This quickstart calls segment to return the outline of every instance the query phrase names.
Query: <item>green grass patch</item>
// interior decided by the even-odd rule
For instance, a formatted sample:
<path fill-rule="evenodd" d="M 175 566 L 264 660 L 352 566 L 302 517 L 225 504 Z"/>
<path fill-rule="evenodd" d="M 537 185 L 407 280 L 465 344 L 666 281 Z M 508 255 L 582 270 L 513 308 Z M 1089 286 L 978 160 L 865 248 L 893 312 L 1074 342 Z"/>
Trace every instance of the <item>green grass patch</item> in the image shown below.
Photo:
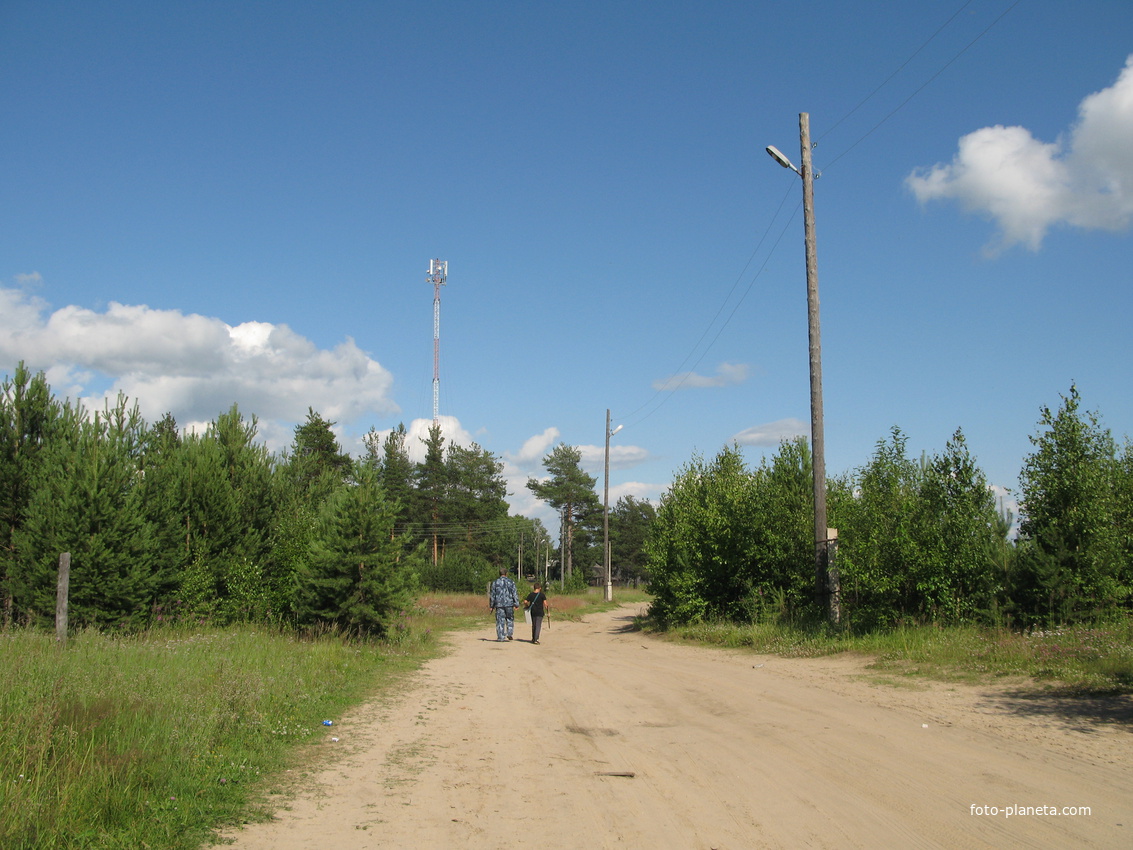
<path fill-rule="evenodd" d="M 210 837 L 213 827 L 254 817 L 270 777 L 292 765 L 322 726 L 411 668 L 429 653 L 429 639 L 402 629 L 400 641 L 384 644 L 348 642 L 330 634 L 309 640 L 250 626 L 217 630 L 159 630 L 128 637 L 86 632 L 75 635 L 63 648 L 50 635 L 29 631 L 0 633 L 0 847 L 10 850 L 61 848 L 197 848 Z"/>
<path fill-rule="evenodd" d="M 778 624 L 739 625 L 730 623 L 704 623 L 672 628 L 665 633 L 669 639 L 733 648 L 747 648 L 757 652 L 792 657 L 811 657 L 854 651 L 874 658 L 872 668 L 896 676 L 923 676 L 946 680 L 987 682 L 1010 677 L 1029 680 L 1050 689 L 1083 694 L 1133 694 L 1133 619 L 1092 626 L 1071 626 L 1047 631 L 1019 632 L 970 626 L 914 626 L 863 635 L 850 635 L 823 627 L 808 629 Z M 652 629 L 647 621 L 642 626 Z"/>

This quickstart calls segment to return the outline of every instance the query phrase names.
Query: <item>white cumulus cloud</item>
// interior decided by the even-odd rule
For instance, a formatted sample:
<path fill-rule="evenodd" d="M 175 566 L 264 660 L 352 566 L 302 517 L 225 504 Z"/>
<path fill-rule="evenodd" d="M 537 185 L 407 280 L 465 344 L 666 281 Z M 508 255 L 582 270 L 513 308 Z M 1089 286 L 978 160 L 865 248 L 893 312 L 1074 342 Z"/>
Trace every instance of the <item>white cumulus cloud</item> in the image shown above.
<path fill-rule="evenodd" d="M 413 419 L 406 429 L 405 448 L 410 461 L 421 464 L 426 458 L 426 446 L 433 424 L 433 419 Z M 437 423 L 440 428 L 443 441 L 443 447 L 446 452 L 450 445 L 456 445 L 466 448 L 471 447 L 475 441 L 472 436 L 461 424 L 457 416 L 439 415 Z M 379 440 L 382 444 L 393 429 L 387 429 L 376 432 Z"/>
<path fill-rule="evenodd" d="M 90 407 L 101 407 L 103 401 L 124 393 L 152 423 L 169 410 L 183 428 L 209 422 L 236 403 L 246 416 L 256 416 L 263 425 L 261 432 L 276 449 L 290 442 L 293 425 L 304 421 L 309 407 L 333 422 L 354 423 L 368 416 L 390 416 L 400 411 L 389 395 L 393 376 L 349 338 L 330 350 L 321 349 L 284 325 L 254 322 L 231 326 L 216 318 L 113 302 L 102 312 L 71 305 L 52 311 L 46 302 L 19 289 L 0 287 L 0 363 L 9 370 L 21 359 L 34 371 L 43 370 L 57 395 L 83 400 Z"/>
<path fill-rule="evenodd" d="M 955 200 L 965 210 L 988 217 L 997 223 L 1000 233 L 987 250 L 993 254 L 1019 243 L 1037 251 L 1050 227 L 1062 224 L 1088 229 L 1119 231 L 1127 229 L 1133 221 L 1133 54 L 1112 86 L 1088 96 L 1080 103 L 1078 121 L 1056 142 L 1042 142 L 1024 127 L 993 126 L 980 129 L 961 138 L 952 162 L 914 171 L 905 181 L 921 203 L 936 200 Z"/>
<path fill-rule="evenodd" d="M 541 433 L 526 439 L 518 453 L 505 453 L 505 460 L 520 469 L 527 469 L 539 466 L 544 458 L 552 449 L 559 437 L 560 431 L 552 425 Z"/>

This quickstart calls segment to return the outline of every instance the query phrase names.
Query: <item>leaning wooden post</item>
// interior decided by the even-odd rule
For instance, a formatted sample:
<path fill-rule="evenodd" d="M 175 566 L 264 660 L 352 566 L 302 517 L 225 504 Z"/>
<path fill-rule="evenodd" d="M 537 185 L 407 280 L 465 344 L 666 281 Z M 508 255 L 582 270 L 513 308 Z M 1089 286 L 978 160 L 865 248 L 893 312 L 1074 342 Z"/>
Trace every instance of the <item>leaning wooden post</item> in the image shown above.
<path fill-rule="evenodd" d="M 827 528 L 827 556 L 828 580 L 827 591 L 830 596 L 828 611 L 831 624 L 838 625 L 841 621 L 841 590 L 839 566 L 837 553 L 839 544 L 837 528 Z"/>
<path fill-rule="evenodd" d="M 67 638 L 68 622 L 68 600 L 69 590 L 70 552 L 61 553 L 59 560 L 57 587 L 56 622 L 56 637 L 58 643 L 65 643 Z"/>

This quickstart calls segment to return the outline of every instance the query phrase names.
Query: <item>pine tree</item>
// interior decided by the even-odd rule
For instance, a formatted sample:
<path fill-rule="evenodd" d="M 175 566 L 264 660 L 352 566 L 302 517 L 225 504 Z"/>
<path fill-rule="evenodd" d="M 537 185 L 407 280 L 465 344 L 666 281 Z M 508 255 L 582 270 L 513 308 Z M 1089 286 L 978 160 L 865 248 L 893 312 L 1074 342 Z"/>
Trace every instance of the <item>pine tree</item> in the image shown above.
<path fill-rule="evenodd" d="M 155 594 L 160 606 L 171 602 L 190 558 L 183 528 L 183 506 L 178 496 L 178 477 L 184 464 L 183 443 L 175 418 L 169 411 L 146 432 L 142 451 L 140 488 L 142 509 L 153 530 L 157 560 Z M 158 612 L 164 620 L 168 613 Z"/>
<path fill-rule="evenodd" d="M 545 480 L 529 479 L 526 486 L 535 495 L 561 512 L 566 533 L 565 578 L 570 581 L 573 573 L 573 558 L 577 523 L 601 512 L 601 504 L 594 490 L 597 479 L 580 469 L 581 453 L 579 449 L 560 443 L 543 460 L 543 464 L 550 476 Z"/>
<path fill-rule="evenodd" d="M 29 580 L 27 559 L 23 558 L 16 541 L 18 533 L 24 525 L 33 491 L 32 482 L 36 476 L 44 449 L 62 428 L 60 421 L 64 416 L 63 407 L 55 400 L 42 372 L 32 376 L 21 360 L 12 379 L 6 378 L 0 388 L 0 627 L 4 627 L 22 614 L 20 600 L 26 596 Z"/>
<path fill-rule="evenodd" d="M 337 490 L 324 506 L 317 536 L 312 544 L 309 572 L 303 577 L 301 618 L 306 621 L 318 621 L 336 624 L 352 632 L 382 636 L 389 634 L 401 612 L 411 603 L 416 585 L 415 560 L 403 557 L 403 542 L 392 534 L 395 518 L 394 506 L 385 498 L 374 471 L 363 467 L 356 474 L 356 486 Z"/>
<path fill-rule="evenodd" d="M 400 424 L 387 435 L 381 446 L 380 465 L 380 481 L 388 499 L 396 503 L 398 524 L 404 530 L 410 521 L 413 501 L 413 488 L 414 466 L 409 457 L 406 445 L 407 434 L 404 424 Z"/>
<path fill-rule="evenodd" d="M 294 483 L 301 490 L 310 492 L 316 502 L 325 497 L 339 485 L 348 481 L 353 470 L 353 462 L 349 455 L 343 452 L 332 430 L 336 422 L 325 420 L 310 407 L 306 422 L 295 428 L 295 435 L 289 464 L 292 470 Z"/>
<path fill-rule="evenodd" d="M 656 515 L 656 510 L 650 501 L 637 499 L 632 496 L 622 496 L 611 510 L 609 520 L 609 529 L 611 553 L 611 570 L 619 582 L 631 579 L 636 582 L 646 577 L 647 560 L 644 547 Z"/>
<path fill-rule="evenodd" d="M 515 532 L 508 518 L 507 485 L 503 475 L 503 465 L 489 452 L 474 443 L 470 448 L 450 444 L 447 455 L 446 524 L 450 541 L 480 554 L 497 567 L 514 553 Z"/>
<path fill-rule="evenodd" d="M 439 424 L 434 423 L 430 428 L 428 438 L 422 440 L 426 448 L 425 459 L 415 467 L 414 475 L 415 493 L 413 514 L 415 522 L 425 531 L 416 538 L 425 540 L 429 543 L 430 557 L 435 566 L 442 559 L 440 530 L 445 519 L 444 514 L 448 484 L 448 471 L 444 461 L 444 438 Z"/>
<path fill-rule="evenodd" d="M 969 622 L 991 611 L 1002 588 L 992 567 L 992 557 L 1000 534 L 994 499 L 985 477 L 968 450 L 962 431 L 957 429 L 943 452 L 932 458 L 922 481 L 919 495 L 920 521 L 918 533 L 922 540 L 922 556 L 913 568 L 923 613 L 935 620 Z"/>
<path fill-rule="evenodd" d="M 61 552 L 71 552 L 70 621 L 77 626 L 135 626 L 147 621 L 155 599 L 155 550 L 153 534 L 143 512 L 139 486 L 144 426 L 136 406 L 130 407 L 121 395 L 115 405 L 88 417 L 78 416 L 73 440 L 53 439 L 35 479 L 35 491 L 28 508 L 28 522 L 18 535 L 27 553 L 34 559 L 35 581 L 28 601 L 41 618 L 54 611 L 55 569 Z"/>

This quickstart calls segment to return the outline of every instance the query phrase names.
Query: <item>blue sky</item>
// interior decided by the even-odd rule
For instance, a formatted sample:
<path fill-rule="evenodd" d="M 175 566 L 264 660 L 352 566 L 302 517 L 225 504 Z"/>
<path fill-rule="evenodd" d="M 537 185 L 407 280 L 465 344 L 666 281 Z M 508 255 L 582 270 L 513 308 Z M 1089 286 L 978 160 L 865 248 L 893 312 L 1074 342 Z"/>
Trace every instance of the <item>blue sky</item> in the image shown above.
<path fill-rule="evenodd" d="M 430 258 L 449 262 L 441 306 L 440 411 L 448 439 L 476 442 L 505 461 L 515 510 L 549 519 L 522 485 L 558 441 L 579 446 L 601 486 L 605 410 L 625 428 L 611 440 L 611 493 L 658 499 L 681 466 L 739 439 L 752 463 L 810 425 L 801 182 L 763 152 L 771 143 L 799 162 L 798 113 L 809 112 L 814 149 L 828 475 L 860 468 L 894 425 L 907 434 L 910 454 L 939 452 L 958 427 L 993 485 L 1013 489 L 1044 406 L 1056 407 L 1072 383 L 1119 440 L 1133 432 L 1130 385 L 1133 245 L 1133 7 L 1125 0 L 921 0 L 913 2 L 92 2 L 0 0 L 0 374 L 21 360 L 46 371 L 56 393 L 100 405 L 105 394 L 128 393 L 151 422 L 170 410 L 183 427 L 209 421 L 236 401 L 275 450 L 286 446 L 310 407 L 336 422 L 342 443 L 354 451 L 369 428 L 425 430 L 432 418 L 433 288 L 425 281 Z"/>

